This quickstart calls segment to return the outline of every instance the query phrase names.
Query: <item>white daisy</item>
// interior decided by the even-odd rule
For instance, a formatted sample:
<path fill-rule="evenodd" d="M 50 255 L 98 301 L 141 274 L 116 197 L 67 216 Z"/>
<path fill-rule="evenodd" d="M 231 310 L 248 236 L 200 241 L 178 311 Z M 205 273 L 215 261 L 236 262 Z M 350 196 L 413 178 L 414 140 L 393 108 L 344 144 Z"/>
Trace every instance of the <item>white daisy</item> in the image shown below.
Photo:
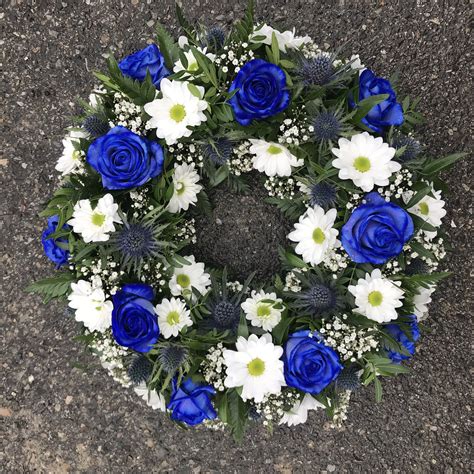
<path fill-rule="evenodd" d="M 441 192 L 433 190 L 432 193 L 434 197 L 429 196 L 425 196 L 415 205 L 408 209 L 410 213 L 418 216 L 434 227 L 439 227 L 442 223 L 442 219 L 447 213 L 444 208 L 445 204 L 445 201 L 441 199 Z M 435 237 L 437 233 L 423 230 L 424 233 L 430 238 Z"/>
<path fill-rule="evenodd" d="M 208 288 L 211 284 L 210 275 L 206 273 L 204 263 L 200 262 L 196 263 L 195 258 L 194 255 L 182 257 L 190 263 L 188 265 L 184 265 L 180 268 L 173 268 L 173 275 L 169 283 L 169 287 L 172 295 L 177 296 L 182 295 L 189 298 L 192 294 L 192 288 L 194 288 L 202 294 L 206 293 Z"/>
<path fill-rule="evenodd" d="M 426 288 L 420 287 L 417 292 L 414 296 L 413 300 L 414 308 L 414 313 L 418 321 L 422 321 L 427 318 L 429 313 L 428 306 L 432 300 L 431 296 L 437 287 L 431 285 L 430 288 Z"/>
<path fill-rule="evenodd" d="M 323 208 L 316 206 L 313 208 L 308 208 L 306 212 L 299 218 L 299 222 L 294 224 L 294 230 L 287 236 L 291 241 L 298 242 L 294 251 L 300 255 L 305 262 L 314 266 L 322 262 L 329 251 L 340 244 L 336 238 L 339 231 L 333 228 L 337 213 L 336 209 L 331 209 L 325 213 Z"/>
<path fill-rule="evenodd" d="M 162 412 L 166 412 L 166 401 L 163 395 L 155 390 L 149 390 L 145 382 L 143 382 L 138 385 L 134 387 L 135 393 L 146 402 L 148 406 L 149 406 L 154 410 L 158 410 Z"/>
<path fill-rule="evenodd" d="M 263 172 L 268 176 L 290 176 L 292 171 L 292 167 L 300 166 L 305 162 L 292 154 L 291 154 L 287 148 L 280 144 L 275 142 L 268 142 L 264 140 L 256 139 L 249 139 L 252 144 L 249 150 L 251 154 L 255 155 L 253 159 L 253 168 L 261 172 Z"/>
<path fill-rule="evenodd" d="M 261 43 L 271 45 L 273 33 L 275 33 L 279 48 L 282 52 L 286 52 L 287 49 L 299 49 L 304 44 L 309 43 L 313 40 L 308 36 L 301 37 L 295 36 L 295 29 L 281 32 L 264 23 L 259 29 L 254 31 L 250 38 L 250 41 L 256 43 Z M 262 39 L 256 40 L 257 37 L 265 37 Z"/>
<path fill-rule="evenodd" d="M 262 402 L 265 395 L 280 393 L 282 386 L 286 386 L 283 371 L 283 363 L 280 359 L 283 353 L 283 347 L 273 345 L 270 334 L 264 334 L 259 338 L 257 335 L 253 334 L 247 339 L 239 337 L 236 344 L 237 351 L 228 350 L 224 350 L 223 354 L 225 363 L 227 367 L 224 385 L 229 388 L 236 387 L 242 387 L 241 396 L 243 400 L 253 399 L 257 403 Z"/>
<path fill-rule="evenodd" d="M 163 97 L 154 100 L 144 105 L 144 110 L 151 118 L 147 123 L 148 127 L 152 128 L 156 128 L 156 134 L 158 138 L 166 139 L 166 145 L 174 145 L 181 137 L 189 137 L 192 133 L 191 126 L 198 126 L 207 119 L 204 113 L 208 106 L 208 103 L 202 99 L 204 95 L 204 88 L 200 86 L 194 86 L 185 81 L 173 81 L 165 78 L 160 81 L 160 89 Z M 191 91 L 191 87 L 194 91 L 199 93 L 200 97 L 196 97 Z"/>
<path fill-rule="evenodd" d="M 260 327 L 267 331 L 271 331 L 281 320 L 281 315 L 283 310 L 282 301 L 275 293 L 265 293 L 262 289 L 258 293 L 254 290 L 251 295 L 251 297 L 246 299 L 241 305 L 247 320 L 251 321 L 252 326 Z"/>
<path fill-rule="evenodd" d="M 73 228 L 73 231 L 81 235 L 86 243 L 109 240 L 109 233 L 115 231 L 114 223 L 123 223 L 118 213 L 118 204 L 114 203 L 112 194 L 107 194 L 99 199 L 95 208 L 92 210 L 91 201 L 86 199 L 78 201 L 75 205 L 72 217 L 68 222 Z"/>
<path fill-rule="evenodd" d="M 369 192 L 376 186 L 385 186 L 389 184 L 389 179 L 392 174 L 401 169 L 401 165 L 393 160 L 396 150 L 383 141 L 382 137 L 375 137 L 366 132 L 352 136 L 350 140 L 341 137 L 338 142 L 339 148 L 333 148 L 332 153 L 338 158 L 332 161 L 332 165 L 340 170 L 338 176 L 342 180 L 350 179 L 365 192 Z"/>
<path fill-rule="evenodd" d="M 308 417 L 308 410 L 315 410 L 319 408 L 324 408 L 324 405 L 318 401 L 310 394 L 306 393 L 302 400 L 297 401 L 291 409 L 290 411 L 285 412 L 283 416 L 279 422 L 280 425 L 285 424 L 289 426 L 294 426 L 306 422 Z"/>
<path fill-rule="evenodd" d="M 353 54 L 350 59 L 351 62 L 350 67 L 354 70 L 358 70 L 360 75 L 366 68 L 362 63 L 359 55 L 357 54 Z"/>
<path fill-rule="evenodd" d="M 186 305 L 182 300 L 175 298 L 168 299 L 164 298 L 161 303 L 155 307 L 155 311 L 158 316 L 158 325 L 161 333 L 165 339 L 178 336 L 181 329 L 187 326 L 192 326 L 192 321 L 190 317 L 190 312 Z"/>
<path fill-rule="evenodd" d="M 192 76 L 199 68 L 198 63 L 192 51 L 188 50 L 189 51 L 183 51 L 185 57 L 186 57 L 187 66 L 186 69 L 180 59 L 174 63 L 173 73 L 177 73 L 182 71 L 186 71 L 186 73 L 182 75 L 182 78 L 188 78 Z M 207 52 L 207 48 L 203 48 L 197 47 L 196 49 L 204 55 L 208 57 L 213 63 L 216 57 L 215 54 Z"/>
<path fill-rule="evenodd" d="M 392 281 L 382 276 L 380 269 L 374 269 L 371 274 L 366 274 L 364 279 L 362 278 L 358 280 L 357 285 L 349 285 L 348 290 L 355 298 L 356 307 L 353 311 L 361 314 L 374 321 L 382 323 L 397 319 L 398 315 L 396 309 L 402 306 L 401 298 L 403 299 L 404 291 L 399 288 L 401 282 Z"/>
<path fill-rule="evenodd" d="M 172 213 L 176 213 L 182 210 L 188 210 L 190 205 L 194 205 L 197 201 L 197 196 L 202 189 L 202 185 L 196 184 L 200 181 L 199 175 L 195 169 L 194 163 L 190 164 L 183 164 L 175 166 L 173 177 L 173 183 L 174 189 L 173 194 L 168 205 L 167 210 Z"/>
<path fill-rule="evenodd" d="M 63 176 L 74 172 L 83 164 L 81 159 L 82 155 L 81 151 L 76 149 L 75 145 L 77 146 L 80 138 L 88 138 L 88 133 L 83 130 L 74 130 L 69 132 L 67 136 L 62 140 L 63 148 L 62 156 L 58 160 L 55 169 L 60 172 Z"/>
<path fill-rule="evenodd" d="M 111 320 L 113 305 L 111 301 L 106 300 L 104 292 L 101 288 L 94 288 L 90 282 L 84 280 L 80 280 L 76 283 L 71 283 L 71 288 L 72 292 L 68 297 L 69 302 L 68 306 L 76 310 L 75 315 L 76 321 L 83 323 L 85 327 L 91 331 L 96 331 L 103 332 L 111 326 Z"/>

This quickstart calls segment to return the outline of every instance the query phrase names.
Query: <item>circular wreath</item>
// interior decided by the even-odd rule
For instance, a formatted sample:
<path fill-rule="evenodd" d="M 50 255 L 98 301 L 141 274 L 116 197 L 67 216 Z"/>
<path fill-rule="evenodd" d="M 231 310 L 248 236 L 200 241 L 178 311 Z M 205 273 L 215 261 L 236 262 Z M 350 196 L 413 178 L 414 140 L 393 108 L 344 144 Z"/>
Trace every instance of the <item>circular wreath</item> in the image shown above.
<path fill-rule="evenodd" d="M 83 324 L 80 339 L 92 350 L 115 380 L 134 389 L 153 408 L 167 412 L 174 421 L 186 425 L 206 424 L 218 428 L 227 427 L 239 439 L 250 421 L 294 425 L 307 421 L 308 411 L 323 408 L 337 427 L 345 420 L 351 393 L 362 385 L 374 384 L 377 401 L 382 397 L 381 377 L 408 372 L 402 363 L 413 354 L 435 285 L 448 274 L 436 271 L 445 253 L 446 239 L 439 226 L 446 213 L 441 195 L 445 187 L 437 175 L 460 157 L 430 158 L 411 131 L 421 120 L 414 100 L 400 100 L 392 83 L 364 67 L 357 55 L 347 61 L 320 49 L 310 37 L 254 23 L 252 5 L 228 35 L 220 28 L 193 27 L 177 9 L 184 35 L 176 41 L 159 25 L 156 42 L 118 62 L 110 57 L 107 74 L 95 74 L 100 83 L 83 106 L 84 114 L 63 140 L 64 150 L 55 168 L 61 173 L 61 184 L 41 215 L 49 218 L 42 240 L 46 255 L 61 270 L 53 277 L 35 283 L 29 288 L 49 299 L 67 297 L 70 315 Z M 226 268 L 210 269 L 192 255 L 188 247 L 196 242 L 195 217 L 209 212 L 208 190 L 219 186 L 245 193 L 249 172 L 257 173 L 273 204 L 293 223 L 286 247 L 280 249 L 281 271 L 263 283 L 250 274 L 245 282 L 228 281 Z"/>

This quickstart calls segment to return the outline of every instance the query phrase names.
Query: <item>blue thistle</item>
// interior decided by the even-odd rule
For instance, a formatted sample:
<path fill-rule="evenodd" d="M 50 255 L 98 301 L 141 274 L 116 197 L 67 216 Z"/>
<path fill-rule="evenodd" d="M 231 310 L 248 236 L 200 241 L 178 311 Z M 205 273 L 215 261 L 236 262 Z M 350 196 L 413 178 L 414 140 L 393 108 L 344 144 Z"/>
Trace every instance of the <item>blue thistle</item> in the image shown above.
<path fill-rule="evenodd" d="M 158 354 L 157 359 L 161 366 L 164 371 L 168 374 L 173 375 L 181 368 L 185 365 L 189 363 L 189 353 L 186 347 L 172 344 L 168 344 L 162 346 L 158 348 Z"/>
<path fill-rule="evenodd" d="M 95 115 L 91 115 L 84 120 L 83 125 L 84 129 L 93 137 L 98 137 L 106 134 L 110 129 L 108 123 L 104 121 Z"/>
<path fill-rule="evenodd" d="M 137 385 L 142 382 L 146 382 L 152 373 L 153 365 L 147 357 L 143 355 L 139 355 L 133 359 L 129 367 L 127 372 L 129 377 L 133 384 Z"/>
<path fill-rule="evenodd" d="M 336 383 L 337 389 L 342 390 L 347 390 L 354 391 L 360 388 L 361 384 L 360 379 L 358 373 L 360 369 L 357 365 L 354 364 L 344 368 L 337 378 Z"/>
<path fill-rule="evenodd" d="M 320 53 L 313 58 L 304 58 L 301 60 L 297 70 L 297 74 L 305 85 L 309 86 L 313 85 L 322 86 L 331 82 L 334 77 L 335 70 L 333 64 L 334 59 L 333 56 L 325 53 Z"/>
<path fill-rule="evenodd" d="M 310 185 L 310 203 L 313 207 L 317 205 L 321 207 L 326 210 L 330 208 L 334 207 L 336 200 L 337 196 L 337 192 L 335 187 L 331 184 L 326 182 L 321 182 Z"/>
<path fill-rule="evenodd" d="M 394 135 L 392 142 L 392 146 L 397 149 L 397 150 L 401 148 L 406 147 L 403 153 L 396 158 L 399 161 L 403 163 L 411 161 L 417 158 L 417 156 L 422 152 L 422 147 L 419 141 L 414 138 L 410 136 L 401 134 Z"/>
<path fill-rule="evenodd" d="M 315 138 L 319 141 L 330 140 L 334 140 L 338 137 L 341 130 L 341 124 L 338 119 L 336 115 L 332 112 L 322 112 L 315 118 L 313 123 L 314 129 L 314 134 Z"/>
<path fill-rule="evenodd" d="M 211 306 L 211 313 L 210 317 L 212 320 L 212 326 L 217 329 L 222 331 L 227 330 L 236 331 L 240 320 L 240 305 L 234 303 L 226 299 L 221 299 L 213 302 Z"/>
<path fill-rule="evenodd" d="M 207 46 L 210 50 L 215 52 L 220 50 L 224 46 L 226 35 L 225 31 L 221 27 L 217 26 L 212 26 L 214 27 L 209 28 L 206 34 L 205 42 Z"/>
<path fill-rule="evenodd" d="M 157 246 L 155 239 L 154 239 L 152 230 L 148 227 L 137 223 L 133 223 L 124 226 L 118 233 L 116 241 L 118 249 L 122 255 L 132 260 L 145 258 L 151 255 Z"/>
<path fill-rule="evenodd" d="M 430 268 L 425 261 L 418 257 L 414 259 L 407 265 L 406 270 L 405 270 L 407 275 L 414 275 L 427 274 L 430 272 Z"/>
<path fill-rule="evenodd" d="M 222 137 L 204 146 L 203 151 L 204 156 L 217 165 L 222 165 L 226 163 L 230 158 L 232 154 L 233 150 L 233 145 L 232 141 L 224 137 Z"/>

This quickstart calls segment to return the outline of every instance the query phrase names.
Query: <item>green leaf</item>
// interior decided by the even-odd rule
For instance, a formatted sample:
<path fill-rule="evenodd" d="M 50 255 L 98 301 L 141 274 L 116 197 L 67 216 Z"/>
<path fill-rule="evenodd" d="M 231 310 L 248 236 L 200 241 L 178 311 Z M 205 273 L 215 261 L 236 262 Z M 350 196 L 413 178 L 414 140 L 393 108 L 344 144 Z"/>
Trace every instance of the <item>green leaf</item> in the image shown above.
<path fill-rule="evenodd" d="M 382 398 L 382 385 L 379 379 L 379 378 L 376 377 L 374 380 L 375 395 L 375 399 L 377 403 L 381 402 Z"/>
<path fill-rule="evenodd" d="M 160 51 L 163 55 L 166 65 L 169 70 L 173 70 L 174 64 L 178 57 L 179 49 L 173 39 L 165 28 L 159 22 L 156 26 L 157 41 L 159 46 Z"/>
<path fill-rule="evenodd" d="M 249 335 L 249 332 L 245 315 L 242 312 L 240 319 L 237 332 L 237 336 L 242 337 L 243 337 L 247 339 Z"/>
<path fill-rule="evenodd" d="M 458 153 L 450 155 L 443 158 L 437 159 L 432 161 L 428 164 L 422 169 L 421 174 L 426 176 L 433 175 L 437 174 L 443 170 L 449 167 L 459 160 L 465 157 L 468 153 Z"/>
<path fill-rule="evenodd" d="M 272 336 L 273 340 L 276 344 L 281 345 L 287 336 L 289 331 L 289 328 L 293 321 L 293 318 L 289 317 L 287 315 L 282 318 L 278 325 L 273 328 L 272 332 Z"/>
<path fill-rule="evenodd" d="M 227 422 L 229 425 L 233 436 L 236 441 L 242 441 L 248 419 L 248 409 L 246 403 L 242 399 L 236 390 L 229 390 L 227 398 L 228 398 L 228 405 Z"/>
<path fill-rule="evenodd" d="M 287 251 L 285 251 L 281 246 L 279 249 L 279 256 L 282 263 L 286 263 L 290 268 L 306 268 L 307 266 L 306 264 L 301 258 L 297 257 L 294 253 Z"/>
<path fill-rule="evenodd" d="M 272 41 L 271 46 L 273 61 L 276 65 L 278 65 L 280 61 L 280 51 L 277 38 L 275 32 L 272 32 Z"/>
<path fill-rule="evenodd" d="M 352 120 L 354 123 L 359 124 L 364 117 L 368 114 L 373 107 L 379 104 L 388 99 L 389 95 L 387 94 L 381 94 L 368 97 L 357 104 L 357 110 Z"/>
<path fill-rule="evenodd" d="M 48 303 L 51 299 L 60 297 L 65 295 L 69 290 L 71 282 L 75 281 L 75 276 L 71 273 L 62 273 L 57 276 L 40 280 L 29 285 L 26 289 L 26 291 L 43 295 L 43 299 L 44 303 Z"/>
<path fill-rule="evenodd" d="M 408 209 L 412 207 L 422 200 L 422 199 L 432 191 L 431 185 L 427 185 L 424 187 L 419 191 L 415 193 L 406 205 L 406 209 Z"/>
<path fill-rule="evenodd" d="M 200 99 L 201 99 L 201 94 L 197 86 L 191 83 L 188 83 L 188 88 L 192 95 Z"/>

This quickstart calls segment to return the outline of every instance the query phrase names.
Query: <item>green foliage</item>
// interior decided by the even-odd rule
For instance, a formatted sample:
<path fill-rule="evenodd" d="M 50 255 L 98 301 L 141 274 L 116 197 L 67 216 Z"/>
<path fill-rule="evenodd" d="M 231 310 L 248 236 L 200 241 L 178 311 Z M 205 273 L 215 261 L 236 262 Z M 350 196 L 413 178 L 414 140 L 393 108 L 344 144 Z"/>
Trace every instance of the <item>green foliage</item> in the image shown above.
<path fill-rule="evenodd" d="M 159 46 L 160 51 L 164 58 L 165 64 L 170 71 L 173 71 L 174 63 L 178 60 L 179 54 L 179 48 L 178 46 L 168 32 L 159 22 L 156 26 L 157 41 Z"/>
<path fill-rule="evenodd" d="M 219 418 L 225 423 L 227 423 L 235 440 L 237 441 L 241 441 L 245 432 L 246 427 L 248 423 L 248 408 L 246 404 L 235 389 L 231 389 L 219 397 L 218 402 L 218 410 Z"/>
<path fill-rule="evenodd" d="M 69 292 L 70 284 L 76 280 L 75 275 L 69 272 L 60 272 L 57 276 L 40 280 L 33 283 L 27 287 L 26 291 L 42 295 L 44 303 L 48 303 L 51 299 L 63 297 Z"/>
<path fill-rule="evenodd" d="M 447 156 L 443 158 L 427 160 L 427 162 L 424 166 L 420 172 L 424 176 L 431 176 L 439 174 L 440 172 L 449 168 L 455 163 L 461 159 L 467 156 L 467 153 L 456 153 Z"/>

